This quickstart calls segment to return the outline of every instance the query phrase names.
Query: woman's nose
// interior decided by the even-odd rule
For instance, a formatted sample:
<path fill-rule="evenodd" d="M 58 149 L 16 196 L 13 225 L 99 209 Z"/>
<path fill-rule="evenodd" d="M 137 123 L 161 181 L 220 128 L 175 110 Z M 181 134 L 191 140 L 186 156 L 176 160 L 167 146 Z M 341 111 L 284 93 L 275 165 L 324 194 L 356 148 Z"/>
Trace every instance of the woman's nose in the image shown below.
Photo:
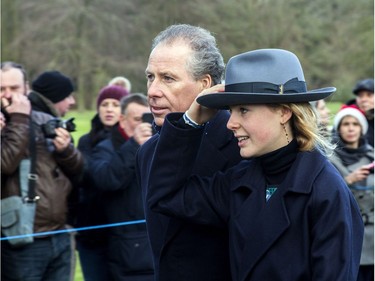
<path fill-rule="evenodd" d="M 233 115 L 231 115 L 227 123 L 227 127 L 228 129 L 233 131 L 239 128 L 239 124 L 235 119 Z"/>

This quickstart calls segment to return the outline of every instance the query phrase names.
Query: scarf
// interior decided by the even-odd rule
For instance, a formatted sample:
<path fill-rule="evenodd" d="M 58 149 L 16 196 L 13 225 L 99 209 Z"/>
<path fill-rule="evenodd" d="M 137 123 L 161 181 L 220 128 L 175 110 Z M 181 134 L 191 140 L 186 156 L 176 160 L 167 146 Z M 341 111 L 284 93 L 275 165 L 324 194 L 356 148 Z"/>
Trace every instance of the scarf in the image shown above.
<path fill-rule="evenodd" d="M 360 159 L 366 156 L 371 149 L 371 148 L 368 144 L 367 140 L 365 138 L 361 137 L 358 148 L 351 148 L 347 147 L 345 143 L 343 142 L 341 138 L 337 138 L 337 146 L 335 150 L 335 152 L 337 155 L 341 160 L 344 166 L 349 166 L 356 163 L 360 161 Z"/>

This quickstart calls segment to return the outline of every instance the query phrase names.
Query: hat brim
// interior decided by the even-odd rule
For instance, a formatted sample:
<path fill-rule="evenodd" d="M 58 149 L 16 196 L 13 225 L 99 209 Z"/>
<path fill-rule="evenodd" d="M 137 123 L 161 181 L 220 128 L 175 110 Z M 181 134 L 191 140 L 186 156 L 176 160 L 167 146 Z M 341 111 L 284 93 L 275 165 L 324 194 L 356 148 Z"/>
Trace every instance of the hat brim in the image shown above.
<path fill-rule="evenodd" d="M 209 108 L 224 109 L 228 109 L 229 106 L 248 104 L 262 104 L 285 103 L 297 103 L 314 101 L 326 98 L 336 91 L 336 87 L 326 87 L 328 88 L 323 88 L 309 91 L 304 93 L 286 93 L 282 94 L 272 93 L 253 93 L 231 92 L 223 92 L 204 95 L 197 98 L 197 102 L 202 105 Z"/>

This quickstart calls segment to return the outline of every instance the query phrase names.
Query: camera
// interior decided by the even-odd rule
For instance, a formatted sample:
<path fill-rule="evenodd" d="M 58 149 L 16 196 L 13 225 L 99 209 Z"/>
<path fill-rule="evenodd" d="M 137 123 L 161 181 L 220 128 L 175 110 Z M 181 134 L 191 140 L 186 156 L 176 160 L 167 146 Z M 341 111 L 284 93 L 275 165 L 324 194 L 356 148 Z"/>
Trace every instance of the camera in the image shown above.
<path fill-rule="evenodd" d="M 76 126 L 73 121 L 74 119 L 75 118 L 71 118 L 67 120 L 62 120 L 58 118 L 53 118 L 42 125 L 42 130 L 46 138 L 52 138 L 52 139 L 56 137 L 55 129 L 58 128 L 63 128 L 67 130 L 69 132 L 74 132 L 76 128 Z"/>

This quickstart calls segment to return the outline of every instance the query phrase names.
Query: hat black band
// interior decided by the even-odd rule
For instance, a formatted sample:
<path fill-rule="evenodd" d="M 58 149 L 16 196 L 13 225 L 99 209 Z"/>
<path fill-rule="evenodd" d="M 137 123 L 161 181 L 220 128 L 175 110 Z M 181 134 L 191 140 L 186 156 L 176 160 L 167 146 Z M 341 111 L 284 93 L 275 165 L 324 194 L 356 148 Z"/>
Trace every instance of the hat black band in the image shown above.
<path fill-rule="evenodd" d="M 254 93 L 274 93 L 279 94 L 298 93 L 302 93 L 307 92 L 307 87 L 305 81 L 298 81 L 298 78 L 293 78 L 284 84 L 278 85 L 272 83 L 264 82 L 259 82 L 241 83 L 235 84 L 225 85 L 225 92 L 233 92 Z"/>

